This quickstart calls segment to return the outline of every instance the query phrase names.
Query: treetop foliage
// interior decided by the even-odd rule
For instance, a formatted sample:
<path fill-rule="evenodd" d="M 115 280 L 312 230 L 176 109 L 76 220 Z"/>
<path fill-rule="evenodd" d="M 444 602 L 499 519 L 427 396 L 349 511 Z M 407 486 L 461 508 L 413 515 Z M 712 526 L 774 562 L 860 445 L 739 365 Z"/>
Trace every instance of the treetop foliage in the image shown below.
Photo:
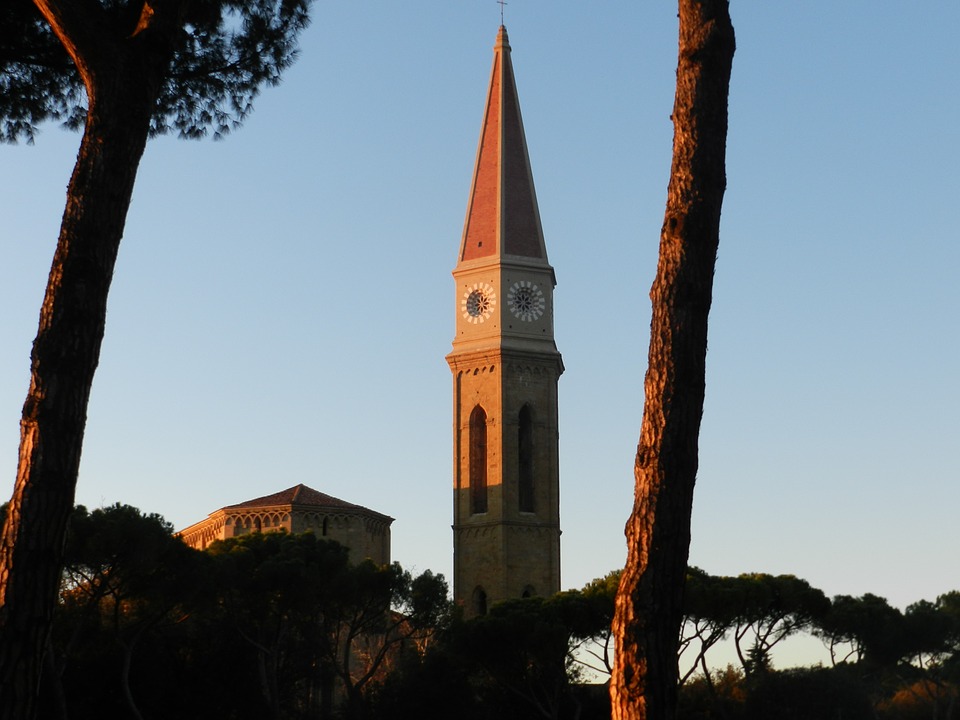
<path fill-rule="evenodd" d="M 199 139 L 212 131 L 216 139 L 239 126 L 252 109 L 252 102 L 263 84 L 277 85 L 283 72 L 298 56 L 297 35 L 307 26 L 310 0 L 172 0 L 159 6 L 164 11 L 178 13 L 181 20 L 176 29 L 175 51 L 150 125 L 151 136 L 175 131 L 183 138 Z M 6 0 L 0 7 L 0 141 L 33 140 L 41 122 L 59 121 L 70 130 L 82 126 L 86 112 L 86 94 L 80 75 L 58 38 L 30 0 Z M 145 8 L 144 0 L 86 0 L 83 11 L 100 50 L 122 58 L 124 47 L 135 41 L 137 25 Z"/>
<path fill-rule="evenodd" d="M 186 547 L 162 517 L 119 504 L 90 511 L 78 505 L 70 521 L 62 592 L 51 641 L 56 672 L 45 675 L 44 708 L 52 713 L 52 699 L 63 696 L 72 716 L 125 716 L 138 706 L 179 718 L 213 713 L 228 720 L 250 717 L 325 718 L 322 698 L 344 703 L 335 709 L 346 718 L 446 718 L 453 706 L 462 720 L 595 719 L 610 717 L 602 685 L 581 684 L 611 671 L 607 650 L 619 571 L 553 596 L 510 600 L 492 606 L 486 615 L 466 621 L 455 617 L 443 576 L 429 571 L 413 576 L 399 565 L 351 564 L 345 547 L 312 534 L 254 533 L 212 544 L 205 552 Z M 901 612 L 876 595 L 824 597 L 822 592 L 795 576 L 752 573 L 726 578 L 689 568 L 684 620 L 694 653 L 704 654 L 723 637 L 744 645 L 740 666 L 719 670 L 702 665 L 681 679 L 681 720 L 724 717 L 730 720 L 852 718 L 856 720 L 909 720 L 920 716 L 948 718 L 960 688 L 960 591 L 914 603 Z M 829 666 L 776 669 L 769 654 L 781 633 L 814 633 L 839 652 Z"/>
<path fill-rule="evenodd" d="M 158 514 L 143 514 L 136 508 L 118 503 L 108 507 L 96 509 L 91 512 L 81 505 L 77 506 L 70 520 L 65 561 L 67 568 L 85 568 L 90 574 L 103 574 L 132 567 L 142 571 L 157 564 L 157 559 L 173 541 L 173 526 Z"/>
<path fill-rule="evenodd" d="M 30 0 L 6 0 L 0 7 L 0 140 L 11 143 L 23 138 L 32 143 L 38 125 L 45 120 L 60 120 L 67 128 L 76 129 L 82 124 L 85 110 L 83 87 L 77 71 L 65 50 Z"/>

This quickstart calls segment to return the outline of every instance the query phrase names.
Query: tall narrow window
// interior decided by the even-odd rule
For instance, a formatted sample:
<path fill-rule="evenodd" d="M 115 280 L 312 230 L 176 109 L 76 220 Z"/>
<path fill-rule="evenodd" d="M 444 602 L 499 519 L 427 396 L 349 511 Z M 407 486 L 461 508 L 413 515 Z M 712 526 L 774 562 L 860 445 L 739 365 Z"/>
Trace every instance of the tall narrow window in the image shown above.
<path fill-rule="evenodd" d="M 534 512 L 533 421 L 531 408 L 525 404 L 519 413 L 518 436 L 518 452 L 519 468 L 518 477 L 519 481 L 518 488 L 519 508 L 520 512 Z"/>
<path fill-rule="evenodd" d="M 472 596 L 472 602 L 474 614 L 478 616 L 482 616 L 487 614 L 487 595 L 482 587 L 479 586 L 474 589 Z"/>
<path fill-rule="evenodd" d="M 486 423 L 487 417 L 485 411 L 478 405 L 473 410 L 470 417 L 469 440 L 469 476 L 471 499 L 471 512 L 475 514 L 487 512 L 487 434 Z"/>

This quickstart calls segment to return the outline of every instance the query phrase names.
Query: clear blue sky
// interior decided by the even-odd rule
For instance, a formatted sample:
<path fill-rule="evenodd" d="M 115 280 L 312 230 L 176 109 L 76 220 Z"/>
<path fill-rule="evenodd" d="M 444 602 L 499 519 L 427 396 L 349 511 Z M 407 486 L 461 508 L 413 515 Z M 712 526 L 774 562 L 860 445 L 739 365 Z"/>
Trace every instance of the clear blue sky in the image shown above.
<path fill-rule="evenodd" d="M 298 61 L 279 88 L 265 90 L 246 126 L 221 143 L 154 140 L 143 159 L 111 295 L 107 332 L 91 403 L 77 501 L 92 506 L 124 501 L 185 527 L 215 509 L 301 483 L 394 516 L 393 556 L 407 567 L 451 573 L 451 377 L 444 359 L 453 338 L 455 265 L 499 15 L 494 0 L 318 3 Z M 874 592 L 901 606 L 960 587 L 960 380 L 958 376 L 960 97 L 959 4 L 956 0 L 771 2 L 733 1 L 738 43 L 731 89 L 728 177 L 713 309 L 691 562 L 716 575 L 756 571 L 797 574 L 829 594 Z M 560 382 L 563 586 L 575 588 L 623 563 L 623 527 L 631 506 L 633 457 L 639 429 L 653 276 L 670 164 L 677 8 L 671 3 L 510 0 L 506 19 L 548 250 L 557 274 L 556 338 L 567 369 Z M 0 146 L 0 464 L 12 489 L 31 344 L 79 136 L 46 126 L 34 146 Z"/>

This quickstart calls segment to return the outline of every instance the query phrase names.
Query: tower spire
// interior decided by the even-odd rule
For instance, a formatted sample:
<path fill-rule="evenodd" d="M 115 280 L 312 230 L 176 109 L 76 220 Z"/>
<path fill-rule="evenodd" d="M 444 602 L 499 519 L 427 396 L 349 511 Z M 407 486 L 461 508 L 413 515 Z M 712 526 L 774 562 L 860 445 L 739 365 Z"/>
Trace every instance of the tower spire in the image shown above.
<path fill-rule="evenodd" d="M 506 29 L 501 24 L 494 48 L 494 58 L 459 257 L 460 261 L 511 256 L 540 259 L 545 262 L 547 258 L 511 59 L 511 49 Z"/>

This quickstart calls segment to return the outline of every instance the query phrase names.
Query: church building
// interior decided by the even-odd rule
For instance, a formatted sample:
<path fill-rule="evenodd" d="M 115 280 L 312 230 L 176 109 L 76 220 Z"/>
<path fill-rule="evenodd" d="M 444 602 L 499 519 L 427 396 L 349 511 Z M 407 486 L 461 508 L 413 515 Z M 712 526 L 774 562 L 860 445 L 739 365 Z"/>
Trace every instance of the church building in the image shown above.
<path fill-rule="evenodd" d="M 457 265 L 454 270 L 456 329 L 452 350 L 446 357 L 453 376 L 454 598 L 464 606 L 467 617 L 485 614 L 491 604 L 505 599 L 554 594 L 560 590 L 559 458 L 558 449 L 558 380 L 564 368 L 554 340 L 553 313 L 554 271 L 548 261 L 520 111 L 506 28 L 501 25 L 495 45 L 492 70 Z"/>
<path fill-rule="evenodd" d="M 188 527 L 178 533 L 187 545 L 202 550 L 212 542 L 256 532 L 269 532 L 283 530 L 292 534 L 312 531 L 319 537 L 336 541 L 348 548 L 351 562 L 359 563 L 369 558 L 378 564 L 388 564 L 390 560 L 390 528 L 393 518 L 358 505 L 347 502 L 300 484 L 286 490 L 219 509 L 202 521 Z"/>

